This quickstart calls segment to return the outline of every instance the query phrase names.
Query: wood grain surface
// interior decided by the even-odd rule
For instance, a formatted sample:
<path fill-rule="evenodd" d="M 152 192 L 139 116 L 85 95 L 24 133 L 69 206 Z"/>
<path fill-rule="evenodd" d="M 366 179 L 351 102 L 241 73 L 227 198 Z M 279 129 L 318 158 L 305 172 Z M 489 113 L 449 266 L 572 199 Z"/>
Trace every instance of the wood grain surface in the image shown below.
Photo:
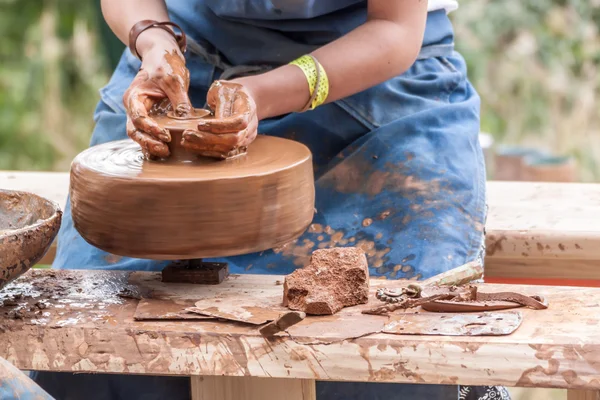
<path fill-rule="evenodd" d="M 148 296 L 168 293 L 172 296 L 211 295 L 218 299 L 220 292 L 231 300 L 232 292 L 258 299 L 270 297 L 281 291 L 281 276 L 247 275 L 233 276 L 217 288 L 212 286 L 162 284 L 158 273 L 138 272 L 134 273 L 99 271 L 44 271 L 29 272 L 2 292 L 2 297 L 13 296 L 20 292 L 37 293 L 38 298 L 30 299 L 25 295 L 12 306 L 5 305 L 0 311 L 4 314 L 0 336 L 0 354 L 21 369 L 40 370 L 196 376 L 234 376 L 351 381 L 405 382 L 589 389 L 600 389 L 600 289 L 482 285 L 480 291 L 501 291 L 510 290 L 545 295 L 550 303 L 549 310 L 538 311 L 523 309 L 523 324 L 514 334 L 497 337 L 451 337 L 368 334 L 382 317 L 361 315 L 361 307 L 346 308 L 334 316 L 307 318 L 284 334 L 265 340 L 254 326 L 212 320 L 198 321 L 134 321 L 133 316 L 138 302 L 131 293 Z M 39 316 L 16 319 L 7 317 L 23 302 L 40 302 L 48 303 Z M 401 285 L 399 281 L 372 280 L 372 289 L 384 285 Z M 364 307 L 374 306 L 374 299 Z"/>

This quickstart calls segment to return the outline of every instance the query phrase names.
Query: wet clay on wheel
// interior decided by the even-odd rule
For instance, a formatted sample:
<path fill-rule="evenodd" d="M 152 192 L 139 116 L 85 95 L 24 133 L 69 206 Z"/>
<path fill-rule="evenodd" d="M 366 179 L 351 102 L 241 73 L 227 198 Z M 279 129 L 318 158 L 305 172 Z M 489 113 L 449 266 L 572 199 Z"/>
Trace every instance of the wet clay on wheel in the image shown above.
<path fill-rule="evenodd" d="M 155 161 L 145 159 L 138 144 L 129 139 L 94 146 L 79 154 L 72 163 L 70 192 L 73 219 L 75 227 L 86 241 L 101 249 L 117 255 L 141 258 L 170 260 L 218 257 L 257 252 L 279 246 L 301 235 L 312 221 L 314 210 L 314 182 L 311 153 L 307 147 L 297 142 L 281 138 L 259 135 L 248 148 L 247 153 L 231 159 L 219 160 L 203 157 L 195 157 L 182 161 L 176 158 Z"/>
<path fill-rule="evenodd" d="M 156 121 L 158 125 L 169 130 L 171 136 L 171 140 L 168 144 L 170 153 L 169 160 L 174 162 L 181 161 L 195 161 L 200 157 L 184 148 L 181 144 L 183 132 L 188 129 L 197 129 L 198 121 L 204 118 L 210 118 L 210 111 L 203 109 L 193 109 L 191 114 L 181 117 L 177 116 L 171 111 L 152 115 L 152 118 Z"/>

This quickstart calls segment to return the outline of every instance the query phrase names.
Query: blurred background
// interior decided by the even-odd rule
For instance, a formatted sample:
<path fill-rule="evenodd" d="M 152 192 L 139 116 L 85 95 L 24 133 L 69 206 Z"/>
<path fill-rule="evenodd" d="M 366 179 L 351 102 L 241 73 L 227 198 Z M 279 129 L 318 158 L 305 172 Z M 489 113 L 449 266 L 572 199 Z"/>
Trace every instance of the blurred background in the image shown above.
<path fill-rule="evenodd" d="M 482 143 L 488 153 L 490 176 L 495 179 L 522 179 L 522 170 L 529 168 L 529 177 L 539 180 L 548 179 L 545 168 L 563 174 L 561 180 L 592 182 L 600 180 L 600 109 L 596 103 L 600 90 L 600 0 L 460 0 L 460 9 L 451 15 L 455 23 L 457 48 L 467 60 L 470 79 L 482 97 Z M 67 171 L 73 156 L 87 147 L 93 126 L 92 114 L 98 98 L 98 89 L 106 83 L 124 48 L 103 23 L 98 0 L 0 0 L 0 169 Z M 515 399 L 566 399 L 563 391 L 540 391 L 514 390 Z"/>
<path fill-rule="evenodd" d="M 596 103 L 600 87 L 600 38 L 598 30 L 600 19 L 600 0 L 460 0 L 460 9 L 452 14 L 457 36 L 457 46 L 468 62 L 470 78 L 482 97 L 482 136 L 485 147 L 506 157 L 542 150 L 548 155 L 541 163 L 568 165 L 573 171 L 567 180 L 596 181 L 600 179 L 599 157 L 600 151 L 600 113 Z M 0 0 L 0 169 L 67 171 L 73 156 L 87 146 L 93 125 L 92 114 L 98 98 L 98 89 L 106 83 L 123 47 L 103 23 L 98 0 Z M 490 173 L 493 178 L 494 163 L 490 163 Z"/>

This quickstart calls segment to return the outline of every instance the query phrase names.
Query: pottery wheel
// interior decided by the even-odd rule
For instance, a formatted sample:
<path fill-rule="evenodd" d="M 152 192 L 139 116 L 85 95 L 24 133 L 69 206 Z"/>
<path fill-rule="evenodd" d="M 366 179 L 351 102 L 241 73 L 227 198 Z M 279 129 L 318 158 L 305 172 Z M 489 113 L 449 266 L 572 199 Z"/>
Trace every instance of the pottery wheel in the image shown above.
<path fill-rule="evenodd" d="M 91 147 L 78 155 L 72 164 L 70 191 L 73 221 L 76 229 L 88 243 L 113 254 L 139 258 L 167 260 L 221 257 L 261 251 L 279 246 L 300 236 L 311 222 L 314 214 L 314 180 L 311 154 L 307 147 L 297 142 L 280 138 L 259 135 L 249 147 L 246 154 L 227 160 L 204 158 L 183 162 L 175 160 L 153 161 L 143 158 L 139 145 L 128 139 Z"/>

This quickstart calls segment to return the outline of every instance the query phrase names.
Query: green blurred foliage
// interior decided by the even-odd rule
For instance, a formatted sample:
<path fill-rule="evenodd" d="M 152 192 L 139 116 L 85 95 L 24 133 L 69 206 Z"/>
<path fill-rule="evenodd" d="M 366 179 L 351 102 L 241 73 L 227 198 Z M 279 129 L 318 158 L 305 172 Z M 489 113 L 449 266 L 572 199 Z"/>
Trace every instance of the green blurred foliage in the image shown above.
<path fill-rule="evenodd" d="M 57 169 L 66 170 L 74 154 L 87 145 L 92 124 L 92 115 L 98 95 L 97 90 L 108 78 L 108 69 L 95 37 L 98 12 L 97 2 L 70 0 L 0 0 L 0 169 L 40 170 Z"/>
<path fill-rule="evenodd" d="M 600 153 L 600 122 L 597 103 L 600 86 L 600 37 L 597 30 L 600 25 L 600 0 L 462 0 L 460 9 L 452 15 L 456 31 L 458 49 L 466 59 L 470 78 L 482 98 L 482 131 L 492 133 L 498 143 L 523 144 L 542 148 L 560 155 L 573 155 L 579 163 L 582 181 L 598 180 L 600 173 L 597 160 Z"/>
<path fill-rule="evenodd" d="M 582 181 L 600 180 L 600 173 L 597 161 L 600 154 L 600 118 L 597 105 L 600 85 L 600 35 L 600 0 L 460 0 L 460 9 L 451 15 L 455 25 L 457 47 L 467 61 L 470 79 L 482 97 L 482 130 L 493 135 L 497 143 L 521 144 L 541 147 L 561 155 L 573 155 L 579 162 Z M 123 47 L 102 22 L 98 1 L 80 0 L 0 0 L 0 169 L 44 169 L 67 170 L 72 156 L 87 146 L 93 126 L 92 115 L 98 96 L 97 90 L 107 82 L 112 68 Z"/>

